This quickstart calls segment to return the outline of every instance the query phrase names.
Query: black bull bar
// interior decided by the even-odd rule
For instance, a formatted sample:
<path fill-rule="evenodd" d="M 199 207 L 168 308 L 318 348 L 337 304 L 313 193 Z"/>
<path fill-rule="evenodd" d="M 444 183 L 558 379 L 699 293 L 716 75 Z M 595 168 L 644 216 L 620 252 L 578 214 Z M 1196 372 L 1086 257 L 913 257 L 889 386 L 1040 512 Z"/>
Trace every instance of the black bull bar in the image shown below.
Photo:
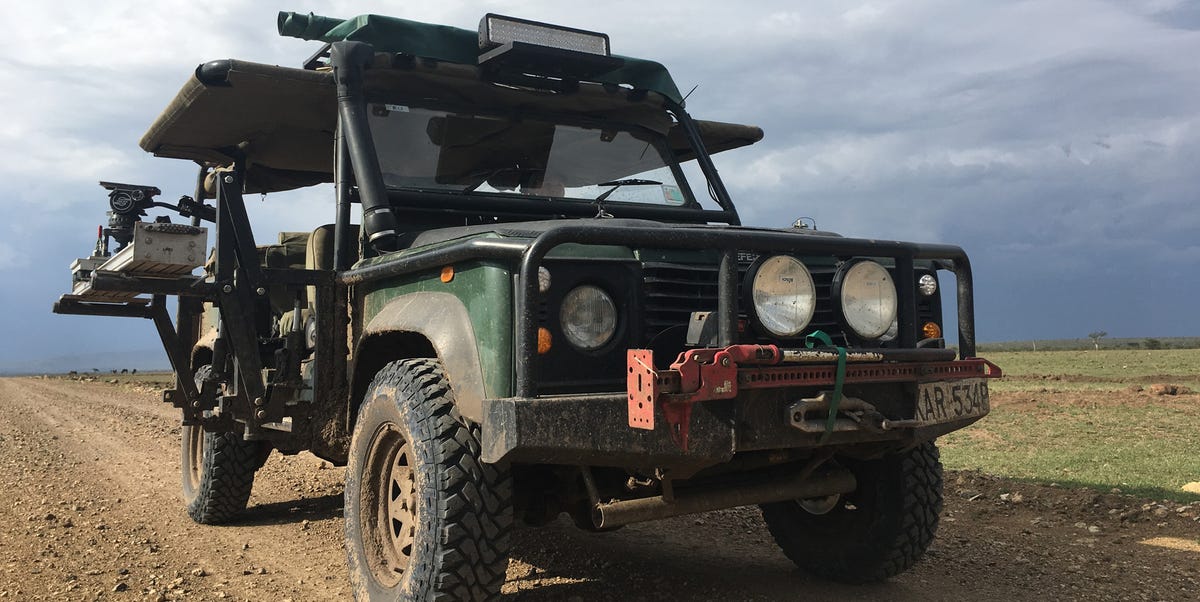
<path fill-rule="evenodd" d="M 899 343 L 900 348 L 911 348 L 917 345 L 914 260 L 942 261 L 939 267 L 951 271 L 956 277 L 959 357 L 975 357 L 974 317 L 971 266 L 966 254 L 959 246 L 848 238 L 820 235 L 712 227 L 646 228 L 615 228 L 590 225 L 569 225 L 548 230 L 536 238 L 521 256 L 519 288 L 516 296 L 515 397 L 534 397 L 536 379 L 538 267 L 552 249 L 566 243 L 627 246 L 640 248 L 716 250 L 721 253 L 718 276 L 718 346 L 734 345 L 737 330 L 738 252 L 777 252 L 807 255 L 861 256 L 894 259 L 898 299 Z"/>

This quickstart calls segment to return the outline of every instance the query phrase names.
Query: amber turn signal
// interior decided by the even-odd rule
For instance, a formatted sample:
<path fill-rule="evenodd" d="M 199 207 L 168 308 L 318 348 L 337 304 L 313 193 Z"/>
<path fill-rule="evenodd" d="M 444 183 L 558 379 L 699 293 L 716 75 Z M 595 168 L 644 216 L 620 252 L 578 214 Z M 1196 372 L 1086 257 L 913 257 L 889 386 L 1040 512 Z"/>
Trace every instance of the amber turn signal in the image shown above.
<path fill-rule="evenodd" d="M 552 346 L 552 337 L 550 331 L 544 327 L 539 327 L 537 335 L 538 335 L 537 346 L 537 351 L 539 355 L 543 355 L 549 352 Z"/>
<path fill-rule="evenodd" d="M 440 280 L 444 283 L 448 283 L 453 280 L 455 273 L 454 267 L 449 265 L 443 267 L 441 271 Z"/>
<path fill-rule="evenodd" d="M 942 337 L 942 332 L 940 327 L 937 323 L 931 322 L 926 322 L 922 328 L 922 332 L 925 339 L 936 339 Z"/>

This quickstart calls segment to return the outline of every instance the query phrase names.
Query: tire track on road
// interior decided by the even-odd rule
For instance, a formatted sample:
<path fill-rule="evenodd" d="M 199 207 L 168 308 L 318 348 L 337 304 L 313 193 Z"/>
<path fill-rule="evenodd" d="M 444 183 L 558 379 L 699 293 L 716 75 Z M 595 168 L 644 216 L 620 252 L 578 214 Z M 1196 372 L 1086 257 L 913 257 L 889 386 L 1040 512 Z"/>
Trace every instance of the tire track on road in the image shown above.
<path fill-rule="evenodd" d="M 54 478 L 63 486 L 40 489 L 41 497 L 60 497 L 69 506 L 79 506 L 87 500 L 100 500 L 85 507 L 98 510 L 79 526 L 124 544 L 111 560 L 126 565 L 112 571 L 142 569 L 149 576 L 173 566 L 185 578 L 180 588 L 221 583 L 220 592 L 254 599 L 286 597 L 335 599 L 347 596 L 340 542 L 340 499 L 326 495 L 319 502 L 298 500 L 291 488 L 256 484 L 248 520 L 231 528 L 196 525 L 187 518 L 179 494 L 179 430 L 174 412 L 148 393 L 68 382 L 4 379 L 0 381 L 0 404 L 13 429 L 41 442 L 43 455 L 61 456 Z M 305 482 L 316 462 L 276 457 L 262 470 L 261 481 Z M 89 569 L 66 562 L 63 575 L 74 575 L 77 581 Z M 218 579 L 190 574 L 197 566 Z M 163 584 L 145 577 L 143 590 Z M 39 505 L 41 500 L 28 499 L 23 505 Z"/>

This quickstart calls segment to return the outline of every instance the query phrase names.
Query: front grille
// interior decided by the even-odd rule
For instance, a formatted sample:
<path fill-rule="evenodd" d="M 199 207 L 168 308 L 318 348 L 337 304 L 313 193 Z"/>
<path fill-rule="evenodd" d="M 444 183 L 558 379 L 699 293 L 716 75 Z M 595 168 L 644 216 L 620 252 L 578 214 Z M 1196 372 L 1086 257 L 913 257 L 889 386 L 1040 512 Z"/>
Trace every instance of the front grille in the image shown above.
<path fill-rule="evenodd" d="M 698 265 L 651 261 L 645 261 L 643 265 L 643 332 L 647 345 L 665 338 L 683 340 L 692 312 L 716 311 L 718 294 L 718 268 L 714 265 Z M 817 305 L 812 322 L 806 331 L 821 330 L 829 334 L 836 341 L 844 341 L 841 328 L 837 322 L 831 302 L 831 290 L 835 267 L 817 267 L 810 269 L 816 289 Z M 749 326 L 741 338 L 743 342 L 765 342 L 769 339 L 760 335 Z M 741 283 L 750 264 L 743 261 L 739 263 L 739 306 L 742 305 Z M 745 308 L 739 307 L 739 318 L 746 318 Z"/>
<path fill-rule="evenodd" d="M 717 267 L 713 266 L 652 262 L 644 262 L 643 267 L 643 315 L 647 340 L 652 340 L 665 330 L 682 326 L 685 330 L 692 312 L 716 310 L 718 292 Z"/>

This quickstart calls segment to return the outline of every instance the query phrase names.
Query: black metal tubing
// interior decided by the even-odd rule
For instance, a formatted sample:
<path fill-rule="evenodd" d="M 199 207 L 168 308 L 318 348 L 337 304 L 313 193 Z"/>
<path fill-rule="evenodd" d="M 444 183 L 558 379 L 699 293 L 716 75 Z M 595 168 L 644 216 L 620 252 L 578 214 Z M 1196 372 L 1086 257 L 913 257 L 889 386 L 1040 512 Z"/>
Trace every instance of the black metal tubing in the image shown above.
<path fill-rule="evenodd" d="M 902 348 L 908 348 L 915 347 L 917 343 L 916 328 L 916 294 L 915 269 L 913 258 L 908 256 L 900 256 L 896 258 L 895 275 L 895 283 L 898 294 L 898 305 L 897 309 L 898 319 L 899 343 Z"/>
<path fill-rule="evenodd" d="M 737 322 L 738 316 L 736 295 L 719 294 L 717 322 L 718 328 L 718 341 L 720 346 L 727 347 L 735 343 L 737 336 Z M 737 291 L 738 279 L 737 252 L 735 249 L 726 248 L 721 251 L 718 272 L 718 291 Z"/>
<path fill-rule="evenodd" d="M 710 155 L 707 151 L 697 125 L 693 119 L 680 104 L 667 101 L 667 107 L 675 116 L 684 129 L 696 155 L 696 160 L 705 176 L 718 204 L 728 213 L 732 215 L 732 220 L 727 223 L 734 225 L 740 225 L 740 218 L 729 194 Z"/>
<path fill-rule="evenodd" d="M 176 376 L 176 387 L 182 391 L 189 406 L 184 408 L 185 418 L 197 418 L 195 408 L 190 407 L 191 401 L 199 399 L 199 395 L 194 381 L 191 376 L 189 351 L 190 347 L 179 335 L 172 323 L 166 305 L 166 295 L 158 294 L 153 296 L 149 310 L 173 370 Z"/>
<path fill-rule="evenodd" d="M 202 204 L 205 199 L 205 182 L 208 172 L 208 168 L 204 163 L 199 163 L 198 174 L 193 198 L 198 203 Z M 191 226 L 199 226 L 202 220 L 198 214 L 191 217 Z"/>
<path fill-rule="evenodd" d="M 57 314 L 66 315 L 100 316 L 121 317 L 132 317 L 148 319 L 153 318 L 153 311 L 149 306 L 138 303 L 118 303 L 84 302 L 73 299 L 61 299 L 54 303 L 52 312 Z"/>
<path fill-rule="evenodd" d="M 346 251 L 351 243 L 350 228 L 350 187 L 353 179 L 350 170 L 349 152 L 346 140 L 342 132 L 342 127 L 340 123 L 335 133 L 335 144 L 336 148 L 334 177 L 336 209 L 334 241 L 334 271 L 342 271 L 349 267 L 349 256 Z"/>
<path fill-rule="evenodd" d="M 347 285 L 355 285 L 377 280 L 406 275 L 425 270 L 434 269 L 452 263 L 475 259 L 518 260 L 530 244 L 524 240 L 473 239 L 417 253 L 387 262 L 363 266 L 342 272 L 338 278 L 341 283 Z"/>
<path fill-rule="evenodd" d="M 623 525 L 727 508 L 849 493 L 856 489 L 857 482 L 853 473 L 843 468 L 835 472 L 824 472 L 808 477 L 802 474 L 791 474 L 770 479 L 757 479 L 739 484 L 691 491 L 668 500 L 665 495 L 623 500 L 616 500 L 599 504 L 593 507 L 591 517 L 596 528 L 612 528 Z"/>
<path fill-rule="evenodd" d="M 316 70 L 319 65 L 320 67 L 320 59 L 329 57 L 331 45 L 330 43 L 326 43 L 312 55 L 303 62 L 302 67 L 307 70 Z"/>
<path fill-rule="evenodd" d="M 61 299 L 54 304 L 53 312 L 61 314 L 125 317 L 134 317 L 152 320 L 158 332 L 160 339 L 176 377 L 176 388 L 184 394 L 183 412 L 185 424 L 194 424 L 199 417 L 199 410 L 190 403 L 199 397 L 190 367 L 190 351 L 196 336 L 196 320 L 200 303 L 192 298 L 181 298 L 179 302 L 178 329 L 172 322 L 166 304 L 166 293 L 154 294 L 148 305 L 144 301 L 120 304 L 83 302 L 73 299 Z"/>
<path fill-rule="evenodd" d="M 914 259 L 939 259 L 951 262 L 958 284 L 959 345 L 961 357 L 973 357 L 975 353 L 972 281 L 969 259 L 961 248 L 953 245 L 926 244 L 794 234 L 709 228 L 624 228 L 617 230 L 584 224 L 562 226 L 548 230 L 536 237 L 522 255 L 516 294 L 515 371 L 514 395 L 518 397 L 533 397 L 535 392 L 536 350 L 537 270 L 547 253 L 563 243 L 626 246 L 640 248 L 717 249 L 727 254 L 739 251 L 770 251 L 814 255 L 889 257 L 895 259 L 898 269 L 908 266 L 908 276 L 898 276 L 898 282 L 911 284 Z M 720 308 L 737 308 L 737 279 L 727 276 L 719 279 L 718 298 Z M 914 292 L 901 294 L 900 309 L 907 307 L 907 322 L 912 323 L 915 301 Z M 910 346 L 915 344 L 915 333 L 909 336 Z"/>
<path fill-rule="evenodd" d="M 205 282 L 203 278 L 196 277 L 166 278 L 136 277 L 123 273 L 96 270 L 92 276 L 92 288 L 97 291 L 176 295 L 183 297 L 198 297 L 209 299 L 215 298 L 218 288 L 214 283 Z"/>
<path fill-rule="evenodd" d="M 396 219 L 391 210 L 371 131 L 367 121 L 367 105 L 363 85 L 363 72 L 375 57 L 371 45 L 361 42 L 342 41 L 331 44 L 331 60 L 337 91 L 340 131 L 345 142 L 352 165 L 363 209 L 363 229 L 368 242 L 382 253 L 397 249 Z"/>

